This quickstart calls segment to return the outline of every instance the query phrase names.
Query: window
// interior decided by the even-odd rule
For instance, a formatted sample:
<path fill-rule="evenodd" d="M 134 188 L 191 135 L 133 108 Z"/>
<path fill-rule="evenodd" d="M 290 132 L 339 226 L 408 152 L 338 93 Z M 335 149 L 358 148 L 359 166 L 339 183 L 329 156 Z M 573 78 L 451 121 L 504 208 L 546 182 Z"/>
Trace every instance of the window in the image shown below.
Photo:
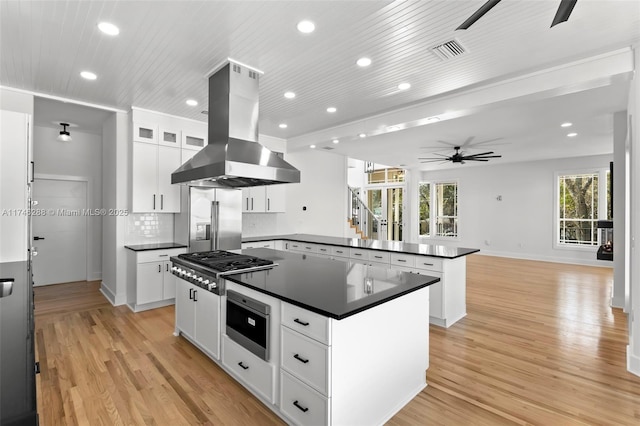
<path fill-rule="evenodd" d="M 564 245 L 592 246 L 597 244 L 597 222 L 599 215 L 599 186 L 601 181 L 599 172 L 590 173 L 558 175 L 558 243 Z M 606 184 L 606 175 L 603 180 Z"/>
<path fill-rule="evenodd" d="M 458 237 L 458 186 L 456 182 L 433 183 L 424 182 L 419 184 L 419 232 L 421 237 L 450 237 L 454 238 Z M 433 204 L 430 200 L 434 200 Z"/>
<path fill-rule="evenodd" d="M 387 168 L 383 169 L 377 169 L 372 172 L 368 173 L 368 184 L 400 183 L 405 182 L 405 172 L 403 169 L 395 168 Z"/>

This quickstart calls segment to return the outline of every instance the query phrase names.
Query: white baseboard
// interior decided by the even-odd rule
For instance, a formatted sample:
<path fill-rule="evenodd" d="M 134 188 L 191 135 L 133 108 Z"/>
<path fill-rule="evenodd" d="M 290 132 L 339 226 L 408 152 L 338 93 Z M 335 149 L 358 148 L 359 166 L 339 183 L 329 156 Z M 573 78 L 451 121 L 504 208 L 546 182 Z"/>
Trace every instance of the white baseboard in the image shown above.
<path fill-rule="evenodd" d="M 631 346 L 627 344 L 627 370 L 633 374 L 640 376 L 640 356 L 636 355 L 634 355 L 631 351 Z"/>
<path fill-rule="evenodd" d="M 89 275 L 88 274 L 87 281 L 97 281 L 102 279 L 102 275 L 101 271 L 97 271 Z"/>
<path fill-rule="evenodd" d="M 616 297 L 612 296 L 610 302 L 610 306 L 613 308 L 619 308 L 624 309 L 625 307 L 625 301 L 624 296 L 620 297 Z"/>
<path fill-rule="evenodd" d="M 489 256 L 502 257 L 523 260 L 542 261 L 546 262 L 570 264 L 586 266 L 613 268 L 613 264 L 611 262 L 605 263 L 596 259 L 592 261 L 588 260 L 571 258 L 560 258 L 556 257 L 535 255 L 523 253 L 503 252 L 486 250 L 483 249 L 475 254 Z"/>
<path fill-rule="evenodd" d="M 101 282 L 100 292 L 101 290 L 101 292 L 113 306 L 118 306 L 122 305 L 126 303 L 126 300 L 124 296 L 119 297 L 114 294 L 105 284 L 104 282 Z"/>

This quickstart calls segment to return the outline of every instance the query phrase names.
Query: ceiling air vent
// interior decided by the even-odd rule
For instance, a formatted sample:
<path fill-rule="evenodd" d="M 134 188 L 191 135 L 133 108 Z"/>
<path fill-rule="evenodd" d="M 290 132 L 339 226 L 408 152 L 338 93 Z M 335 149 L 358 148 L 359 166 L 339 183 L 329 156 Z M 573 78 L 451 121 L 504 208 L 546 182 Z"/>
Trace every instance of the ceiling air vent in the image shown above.
<path fill-rule="evenodd" d="M 447 60 L 461 55 L 467 51 L 457 40 L 453 39 L 432 48 L 432 52 L 439 58 L 442 60 Z"/>
<path fill-rule="evenodd" d="M 325 146 L 327 147 L 323 147 L 322 149 L 330 151 L 330 150 L 334 150 L 334 148 L 330 146 Z"/>

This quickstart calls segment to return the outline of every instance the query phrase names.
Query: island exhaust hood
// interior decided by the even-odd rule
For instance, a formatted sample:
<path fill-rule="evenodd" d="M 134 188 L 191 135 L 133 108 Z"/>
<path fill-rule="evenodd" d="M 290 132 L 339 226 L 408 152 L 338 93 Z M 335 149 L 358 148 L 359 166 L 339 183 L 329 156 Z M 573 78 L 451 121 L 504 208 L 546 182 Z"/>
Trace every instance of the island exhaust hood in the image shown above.
<path fill-rule="evenodd" d="M 257 142 L 258 136 L 258 93 L 259 73 L 243 65 L 230 61 L 209 77 L 208 144 L 192 158 L 171 174 L 171 182 L 196 186 L 226 188 L 258 186 L 285 183 L 300 183 L 300 172 L 276 154 Z"/>

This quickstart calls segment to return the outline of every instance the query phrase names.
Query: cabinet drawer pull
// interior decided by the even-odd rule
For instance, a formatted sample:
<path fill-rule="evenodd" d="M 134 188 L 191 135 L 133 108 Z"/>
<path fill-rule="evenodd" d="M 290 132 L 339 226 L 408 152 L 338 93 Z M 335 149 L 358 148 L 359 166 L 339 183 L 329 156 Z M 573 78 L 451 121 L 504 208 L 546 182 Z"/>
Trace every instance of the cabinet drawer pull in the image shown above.
<path fill-rule="evenodd" d="M 341 254 L 345 252 L 338 250 L 336 250 L 336 251 L 336 252 Z"/>
<path fill-rule="evenodd" d="M 298 402 L 298 400 L 297 400 L 293 402 L 293 405 L 297 407 L 301 411 L 306 413 L 309 409 L 310 408 L 302 407 Z"/>
<path fill-rule="evenodd" d="M 308 326 L 309 324 L 308 322 L 304 322 L 300 320 L 297 318 L 295 318 L 294 321 L 295 322 L 299 324 L 304 326 Z"/>
<path fill-rule="evenodd" d="M 354 253 L 355 256 L 362 256 L 362 254 L 360 253 Z"/>
<path fill-rule="evenodd" d="M 324 248 L 320 248 L 319 250 L 325 252 L 328 250 Z"/>
<path fill-rule="evenodd" d="M 158 257 L 168 257 L 168 254 L 161 254 L 163 255 L 158 255 Z"/>
<path fill-rule="evenodd" d="M 299 354 L 295 354 L 293 357 L 299 361 L 305 364 L 309 362 L 309 359 L 305 359 L 299 356 Z"/>
<path fill-rule="evenodd" d="M 193 290 L 191 287 L 189 290 L 189 299 L 192 300 L 193 298 Z"/>
<path fill-rule="evenodd" d="M 161 265 L 158 265 L 158 271 L 160 274 L 161 270 Z"/>
<path fill-rule="evenodd" d="M 423 265 L 428 266 L 433 266 L 433 263 L 423 263 Z"/>
<path fill-rule="evenodd" d="M 310 250 L 312 249 L 312 247 L 306 246 L 305 245 L 305 249 Z"/>
<path fill-rule="evenodd" d="M 398 262 L 402 262 L 406 263 L 407 261 L 403 259 L 397 259 Z"/>
<path fill-rule="evenodd" d="M 163 194 L 161 194 L 161 205 L 160 209 L 163 210 Z"/>
<path fill-rule="evenodd" d="M 169 270 L 169 267 L 168 269 L 169 265 L 170 264 L 166 263 L 166 272 L 170 271 Z"/>
<path fill-rule="evenodd" d="M 198 301 L 197 296 L 197 289 L 194 289 L 193 292 L 193 298 L 194 302 L 197 302 Z"/>
<path fill-rule="evenodd" d="M 156 196 L 157 195 L 153 194 L 153 210 L 157 209 L 156 208 Z"/>
<path fill-rule="evenodd" d="M 249 369 L 249 367 L 244 365 L 243 362 L 239 362 L 238 365 L 245 370 Z"/>
<path fill-rule="evenodd" d="M 377 259 L 381 259 L 384 257 L 376 255 L 375 255 L 373 256 Z"/>

